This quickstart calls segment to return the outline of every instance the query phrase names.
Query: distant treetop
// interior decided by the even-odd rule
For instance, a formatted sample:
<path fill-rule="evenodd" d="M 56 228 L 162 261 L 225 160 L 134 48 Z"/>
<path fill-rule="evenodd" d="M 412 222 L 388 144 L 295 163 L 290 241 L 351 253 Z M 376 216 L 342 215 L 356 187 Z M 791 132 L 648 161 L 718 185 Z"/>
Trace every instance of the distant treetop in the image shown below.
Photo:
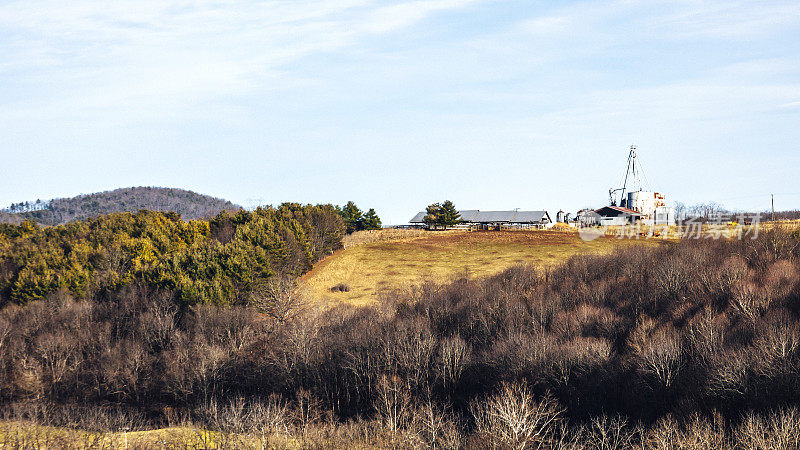
<path fill-rule="evenodd" d="M 338 212 L 345 222 L 347 234 L 357 231 L 368 230 L 377 230 L 382 228 L 381 220 L 374 209 L 371 207 L 365 215 L 361 210 L 353 201 L 349 201 L 345 206 L 336 208 Z"/>
<path fill-rule="evenodd" d="M 429 205 L 426 209 L 426 214 L 422 220 L 430 227 L 435 228 L 441 225 L 445 230 L 448 227 L 453 227 L 461 222 L 461 217 L 454 204 L 450 200 L 446 200 L 442 203 L 436 203 Z"/>

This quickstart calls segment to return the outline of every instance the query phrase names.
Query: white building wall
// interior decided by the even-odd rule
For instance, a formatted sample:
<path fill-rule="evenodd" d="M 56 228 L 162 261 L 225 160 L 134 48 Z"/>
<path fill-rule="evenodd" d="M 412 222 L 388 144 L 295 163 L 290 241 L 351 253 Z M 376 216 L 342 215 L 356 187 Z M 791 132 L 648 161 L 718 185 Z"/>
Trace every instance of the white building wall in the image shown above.
<path fill-rule="evenodd" d="M 628 223 L 625 216 L 618 216 L 616 217 L 601 217 L 599 220 L 599 224 L 602 226 L 614 226 L 625 225 Z"/>
<path fill-rule="evenodd" d="M 629 192 L 627 202 L 628 208 L 643 214 L 642 222 L 649 225 L 673 225 L 675 222 L 675 213 L 673 208 L 667 206 L 665 197 L 662 193 L 647 191 L 640 191 L 638 192 Z"/>

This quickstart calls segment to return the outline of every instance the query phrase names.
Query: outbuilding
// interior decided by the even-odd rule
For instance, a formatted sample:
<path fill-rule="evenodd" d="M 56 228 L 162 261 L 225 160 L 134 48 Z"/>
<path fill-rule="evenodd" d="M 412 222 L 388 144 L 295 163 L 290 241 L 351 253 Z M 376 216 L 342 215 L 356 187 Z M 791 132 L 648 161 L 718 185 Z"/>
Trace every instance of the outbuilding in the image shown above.
<path fill-rule="evenodd" d="M 460 227 L 464 228 L 487 229 L 532 229 L 544 228 L 552 222 L 550 217 L 547 211 L 522 211 L 518 210 L 502 211 L 463 210 L 459 212 L 462 223 Z M 423 220 L 427 213 L 423 211 L 414 216 L 409 222 L 413 225 L 421 226 L 425 224 Z"/>
<path fill-rule="evenodd" d="M 594 211 L 597 215 L 597 223 L 602 226 L 613 225 L 625 225 L 634 223 L 642 217 L 642 214 L 633 210 L 624 207 L 616 206 L 606 206 Z"/>

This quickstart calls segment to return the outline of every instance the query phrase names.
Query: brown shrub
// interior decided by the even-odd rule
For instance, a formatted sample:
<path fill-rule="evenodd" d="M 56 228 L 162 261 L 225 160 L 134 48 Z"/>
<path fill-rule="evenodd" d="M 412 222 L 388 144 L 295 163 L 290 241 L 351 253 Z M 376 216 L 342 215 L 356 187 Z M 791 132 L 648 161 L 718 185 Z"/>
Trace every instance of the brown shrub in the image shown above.
<path fill-rule="evenodd" d="M 789 311 L 773 311 L 761 324 L 759 332 L 753 344 L 753 371 L 767 378 L 791 374 L 800 348 L 800 324 L 791 320 Z"/>
<path fill-rule="evenodd" d="M 716 353 L 722 350 L 725 342 L 725 332 L 729 321 L 727 317 L 724 313 L 716 314 L 711 306 L 706 306 L 695 315 L 690 321 L 688 326 L 687 335 L 688 340 L 694 355 L 704 360 Z"/>
<path fill-rule="evenodd" d="M 731 439 L 726 435 L 724 425 L 718 421 L 710 421 L 694 414 L 683 422 L 676 420 L 673 416 L 668 416 L 660 420 L 650 428 L 643 432 L 641 447 L 645 449 L 661 450 L 684 449 L 710 450 L 731 448 Z"/>
<path fill-rule="evenodd" d="M 677 257 L 672 257 L 664 261 L 656 268 L 655 273 L 654 283 L 656 290 L 656 296 L 668 300 L 676 300 L 683 299 L 691 279 L 691 268 L 684 260 Z"/>
<path fill-rule="evenodd" d="M 593 306 L 584 304 L 579 306 L 574 313 L 577 320 L 581 335 L 615 340 L 617 332 L 617 318 L 614 313 L 610 308 Z"/>
<path fill-rule="evenodd" d="M 800 412 L 795 408 L 778 410 L 768 415 L 748 414 L 742 424 L 737 428 L 735 433 L 736 439 L 742 448 L 773 449 L 793 449 L 800 448 Z"/>
<path fill-rule="evenodd" d="M 764 286 L 775 298 L 784 299 L 795 289 L 800 279 L 800 273 L 798 273 L 797 267 L 791 262 L 787 260 L 778 260 L 768 267 L 764 276 Z"/>
<path fill-rule="evenodd" d="M 428 400 L 412 408 L 412 416 L 410 428 L 418 435 L 422 438 L 423 444 L 429 448 L 458 449 L 463 447 L 463 435 L 460 424 L 448 407 L 439 407 L 434 401 Z"/>
<path fill-rule="evenodd" d="M 348 292 L 350 291 L 350 287 L 348 284 L 344 283 L 339 283 L 330 288 L 330 291 L 335 293 L 338 292 Z"/>
<path fill-rule="evenodd" d="M 638 441 L 641 430 L 637 427 L 632 427 L 628 424 L 627 420 L 621 417 L 609 417 L 604 414 L 591 420 L 590 424 L 586 428 L 583 438 L 587 448 L 611 450 L 632 448 L 634 444 Z"/>
<path fill-rule="evenodd" d="M 726 257 L 719 266 L 710 264 L 699 269 L 696 278 L 697 292 L 710 300 L 717 306 L 725 306 L 733 298 L 735 286 L 748 276 L 748 271 L 747 262 L 741 257 L 737 255 Z"/>
<path fill-rule="evenodd" d="M 439 349 L 436 361 L 436 376 L 445 388 L 449 388 L 457 384 L 469 362 L 470 350 L 467 344 L 458 336 L 454 336 L 443 339 L 439 344 Z"/>
<path fill-rule="evenodd" d="M 724 401 L 739 401 L 749 393 L 750 387 L 750 356 L 748 352 L 740 350 L 728 350 L 714 353 L 709 359 L 706 369 L 708 378 L 704 386 L 707 394 L 712 398 L 720 399 Z"/>
<path fill-rule="evenodd" d="M 757 322 L 766 312 L 771 306 L 773 299 L 773 293 L 764 287 L 751 282 L 740 282 L 734 286 L 734 294 L 731 303 L 731 307 L 735 313 L 755 326 Z"/>
<path fill-rule="evenodd" d="M 761 245 L 691 240 L 651 248 L 633 247 L 609 255 L 575 257 L 562 267 L 540 274 L 528 267 L 518 267 L 485 279 L 461 278 L 445 285 L 427 284 L 388 294 L 386 303 L 374 308 L 341 307 L 274 315 L 253 305 L 228 307 L 178 306 L 172 294 L 137 285 L 78 303 L 62 291 L 23 307 L 8 306 L 0 311 L 0 402 L 27 400 L 95 405 L 127 403 L 142 410 L 153 407 L 152 424 L 163 410 L 171 423 L 197 421 L 200 426 L 224 430 L 228 445 L 243 445 L 235 434 L 259 434 L 259 442 L 285 443 L 294 438 L 308 447 L 347 446 L 347 439 L 373 446 L 415 447 L 446 444 L 437 437 L 453 426 L 434 420 L 432 411 L 447 411 L 448 423 L 466 417 L 473 399 L 489 399 L 502 382 L 527 380 L 526 393 L 510 388 L 511 396 L 528 397 L 531 404 L 509 401 L 505 408 L 534 411 L 546 392 L 565 409 L 557 426 L 547 428 L 547 439 L 530 441 L 575 447 L 587 442 L 609 447 L 630 443 L 645 435 L 635 426 L 672 414 L 677 425 L 670 430 L 679 442 L 714 442 L 717 430 L 689 417 L 693 412 L 719 410 L 733 428 L 748 410 L 761 411 L 800 401 L 798 392 L 799 342 L 797 251 Z M 482 432 L 468 436 L 476 428 L 470 420 L 451 433 L 465 446 L 518 441 L 519 434 L 491 438 L 485 431 L 507 426 L 482 416 Z M 218 405 L 216 419 L 192 418 L 189 411 L 214 400 Z M 284 405 L 290 418 L 263 420 L 285 424 L 259 428 L 249 423 L 249 415 L 284 417 Z M 691 441 L 689 429 L 711 436 L 710 440 Z M 287 399 L 269 404 L 272 394 Z"/>
<path fill-rule="evenodd" d="M 670 326 L 663 326 L 654 329 L 652 324 L 642 322 L 631 338 L 631 345 L 633 349 L 639 371 L 644 374 L 646 380 L 652 380 L 655 386 L 668 389 L 674 385 L 685 362 L 681 344 L 681 337 L 678 331 Z"/>

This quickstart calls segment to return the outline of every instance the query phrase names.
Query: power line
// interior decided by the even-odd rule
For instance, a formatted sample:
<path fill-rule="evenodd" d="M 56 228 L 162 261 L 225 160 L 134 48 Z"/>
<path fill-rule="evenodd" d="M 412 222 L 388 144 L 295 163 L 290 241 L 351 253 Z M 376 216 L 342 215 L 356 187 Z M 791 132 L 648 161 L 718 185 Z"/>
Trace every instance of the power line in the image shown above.
<path fill-rule="evenodd" d="M 800 192 L 796 193 L 764 193 L 748 195 L 729 197 L 720 198 L 717 200 L 721 201 L 734 200 L 756 198 L 765 198 L 772 195 L 779 196 L 800 196 Z"/>

